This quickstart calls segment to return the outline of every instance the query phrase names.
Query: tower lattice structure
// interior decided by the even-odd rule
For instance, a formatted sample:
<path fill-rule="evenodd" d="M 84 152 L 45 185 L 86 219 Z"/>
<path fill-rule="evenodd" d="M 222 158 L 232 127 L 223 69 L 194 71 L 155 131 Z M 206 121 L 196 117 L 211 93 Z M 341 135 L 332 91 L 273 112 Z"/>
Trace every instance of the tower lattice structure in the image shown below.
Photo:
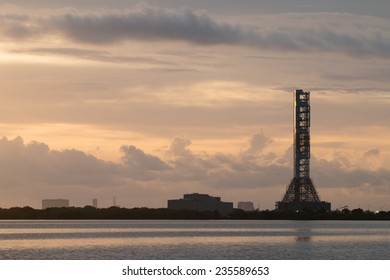
<path fill-rule="evenodd" d="M 294 93 L 294 177 L 289 185 L 285 194 L 282 200 L 282 203 L 289 203 L 293 202 L 297 203 L 302 202 L 320 202 L 320 198 L 310 177 L 310 92 L 305 92 L 302 90 L 296 90 Z"/>

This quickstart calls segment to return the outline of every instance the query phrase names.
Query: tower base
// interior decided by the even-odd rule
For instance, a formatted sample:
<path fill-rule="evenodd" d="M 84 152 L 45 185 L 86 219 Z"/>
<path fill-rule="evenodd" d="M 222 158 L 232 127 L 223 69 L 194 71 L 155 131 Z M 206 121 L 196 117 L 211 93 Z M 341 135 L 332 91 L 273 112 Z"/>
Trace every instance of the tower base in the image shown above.
<path fill-rule="evenodd" d="M 287 202 L 280 201 L 276 202 L 276 210 L 282 212 L 313 212 L 324 211 L 326 212 L 331 210 L 331 203 L 327 202 L 315 202 L 305 201 L 297 202 L 291 201 L 293 202 Z"/>

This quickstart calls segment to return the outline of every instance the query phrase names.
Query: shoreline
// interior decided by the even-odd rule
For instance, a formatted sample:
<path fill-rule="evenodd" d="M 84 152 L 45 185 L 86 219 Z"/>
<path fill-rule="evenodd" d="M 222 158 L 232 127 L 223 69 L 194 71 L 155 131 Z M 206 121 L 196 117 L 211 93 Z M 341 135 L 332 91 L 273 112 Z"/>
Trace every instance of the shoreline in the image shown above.
<path fill-rule="evenodd" d="M 345 209 L 343 211 L 315 212 L 308 211 L 304 212 L 280 212 L 273 210 L 252 211 L 248 212 L 242 210 L 236 209 L 230 214 L 225 216 L 215 212 L 203 212 L 188 210 L 176 210 L 165 208 L 121 208 L 117 207 L 101 208 L 95 208 L 91 206 L 83 207 L 71 207 L 39 209 L 35 209 L 30 207 L 14 207 L 7 209 L 0 208 L 0 220 L 97 220 L 362 220 L 385 221 L 390 220 L 390 211 L 373 212 L 368 210 L 365 211 L 359 208 L 351 210 Z"/>

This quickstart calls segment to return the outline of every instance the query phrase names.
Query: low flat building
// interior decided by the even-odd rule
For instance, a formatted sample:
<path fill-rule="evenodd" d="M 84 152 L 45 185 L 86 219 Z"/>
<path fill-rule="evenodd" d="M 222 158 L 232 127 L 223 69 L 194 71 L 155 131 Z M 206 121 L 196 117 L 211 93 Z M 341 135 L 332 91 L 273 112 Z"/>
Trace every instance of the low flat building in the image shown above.
<path fill-rule="evenodd" d="M 242 202 L 238 202 L 238 209 L 240 209 L 246 211 L 252 211 L 256 210 L 254 208 L 253 202 L 244 202 L 240 201 Z"/>
<path fill-rule="evenodd" d="M 67 199 L 43 199 L 42 202 L 42 209 L 53 208 L 69 207 L 69 200 Z"/>
<path fill-rule="evenodd" d="M 233 212 L 233 202 L 223 202 L 220 197 L 216 197 L 210 196 L 207 194 L 192 193 L 194 194 L 185 194 L 182 199 L 176 199 L 168 200 L 168 209 L 188 210 L 201 211 L 208 211 L 212 212 L 217 211 L 223 215 L 227 215 Z"/>

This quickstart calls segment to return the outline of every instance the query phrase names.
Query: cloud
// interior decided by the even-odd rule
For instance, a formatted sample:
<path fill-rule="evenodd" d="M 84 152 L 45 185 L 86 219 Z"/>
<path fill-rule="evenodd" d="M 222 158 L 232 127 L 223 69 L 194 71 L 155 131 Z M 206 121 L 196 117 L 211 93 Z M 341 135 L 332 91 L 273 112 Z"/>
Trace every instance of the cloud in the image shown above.
<path fill-rule="evenodd" d="M 169 153 L 177 157 L 187 157 L 191 155 L 192 155 L 191 151 L 188 149 L 192 142 L 191 140 L 185 138 L 177 137 L 173 139 L 169 148 Z"/>
<path fill-rule="evenodd" d="M 139 5 L 131 10 L 82 13 L 76 10 L 56 10 L 53 16 L 45 15 L 4 14 L 0 16 L 1 27 L 0 32 L 4 35 L 15 39 L 28 38 L 35 36 L 61 36 L 78 43 L 100 45 L 114 44 L 119 42 L 136 40 L 147 41 L 180 41 L 192 44 L 209 46 L 214 45 L 241 45 L 266 50 L 300 52 L 335 52 L 357 57 L 362 56 L 390 57 L 390 24 L 387 20 L 379 18 L 349 14 L 321 13 L 262 15 L 257 22 L 249 24 L 238 22 L 233 23 L 222 19 L 218 20 L 207 14 L 189 9 L 165 9 L 153 7 L 146 5 Z"/>
<path fill-rule="evenodd" d="M 100 44 L 109 44 L 118 41 L 139 39 L 142 40 L 182 40 L 197 44 L 226 44 L 237 43 L 240 39 L 242 33 L 246 33 L 240 27 L 218 22 L 204 14 L 198 14 L 189 9 L 185 10 L 174 11 L 143 6 L 144 7 L 125 13 L 85 14 L 68 13 L 64 15 L 50 18 L 49 20 L 57 30 L 72 39 L 81 42 Z"/>
<path fill-rule="evenodd" d="M 0 14 L 0 25 L 1 23 L 0 32 L 3 33 L 6 37 L 10 37 L 16 39 L 20 39 L 25 38 L 30 36 L 34 36 L 38 35 L 38 31 L 28 24 L 32 21 L 30 17 L 26 15 L 17 13 L 13 14 Z"/>
<path fill-rule="evenodd" d="M 145 6 L 143 9 L 122 14 L 117 13 L 98 15 L 67 14 L 62 16 L 50 19 L 50 23 L 66 36 L 73 40 L 80 42 L 98 44 L 109 44 L 126 40 L 178 40 L 200 45 L 245 45 L 261 49 L 272 50 L 305 52 L 309 51 L 334 52 L 340 52 L 355 56 L 359 55 L 390 56 L 390 34 L 383 31 L 383 27 L 390 27 L 385 23 L 379 26 L 371 24 L 372 18 L 368 19 L 364 18 L 362 24 L 366 23 L 369 27 L 364 28 L 355 27 L 345 23 L 341 16 L 332 14 L 329 22 L 324 21 L 330 18 L 325 14 L 319 14 L 308 17 L 301 15 L 305 20 L 301 19 L 297 16 L 286 15 L 287 20 L 283 20 L 274 27 L 261 21 L 261 26 L 250 26 L 218 21 L 207 15 L 198 13 L 191 10 L 165 10 Z M 356 22 L 358 16 L 347 15 L 346 17 Z"/>
<path fill-rule="evenodd" d="M 269 136 L 265 135 L 263 131 L 260 132 L 260 133 L 253 135 L 250 141 L 250 148 L 246 151 L 250 154 L 257 154 L 261 152 L 264 148 L 273 142 L 273 141 Z"/>
<path fill-rule="evenodd" d="M 169 169 L 169 166 L 157 157 L 149 154 L 144 153 L 141 149 L 139 149 L 132 145 L 128 146 L 121 146 L 121 150 L 123 154 L 122 160 L 127 167 L 138 170 L 159 171 L 165 170 Z"/>
<path fill-rule="evenodd" d="M 0 164 L 1 168 L 0 173 L 0 185 L 4 188 L 15 186 L 31 186 L 39 184 L 43 184 L 52 185 L 53 187 L 75 185 L 94 187 L 100 187 L 110 185 L 117 185 L 123 183 L 122 177 L 118 176 L 120 171 L 115 163 L 100 160 L 83 152 L 75 150 L 66 150 L 62 151 L 50 150 L 48 146 L 43 143 L 33 142 L 26 144 L 20 136 L 10 141 L 5 137 L 0 140 Z"/>
<path fill-rule="evenodd" d="M 343 162 L 336 160 L 332 160 L 318 159 L 312 156 L 312 173 L 315 183 L 323 187 L 334 188 L 351 188 L 353 189 L 361 187 L 372 187 L 378 189 L 378 191 L 382 189 L 389 192 L 390 188 L 390 170 L 385 168 L 380 168 L 373 170 L 365 169 L 361 167 L 354 167 L 344 166 Z"/>
<path fill-rule="evenodd" d="M 127 195 L 141 196 L 148 192 L 161 192 L 166 189 L 175 194 L 207 188 L 217 193 L 229 193 L 241 190 L 242 192 L 265 188 L 271 193 L 280 188 L 281 196 L 292 175 L 292 167 L 284 161 L 286 154 L 276 155 L 269 159 L 262 149 L 257 153 L 250 156 L 244 153 L 231 154 L 215 153 L 217 154 L 195 153 L 190 150 L 191 140 L 183 138 L 175 138 L 166 152 L 168 156 L 175 152 L 175 158 L 166 158 L 149 154 L 132 145 L 121 146 L 122 161 L 115 163 L 99 159 L 93 156 L 77 150 L 51 150 L 45 143 L 33 142 L 25 144 L 22 138 L 18 137 L 12 140 L 5 138 L 0 139 L 0 185 L 3 193 L 21 193 L 28 194 L 32 197 L 39 196 L 48 193 L 66 193 L 66 188 L 77 194 L 87 187 L 89 193 L 95 193 L 98 189 L 106 193 L 116 189 Z M 343 161 L 319 159 L 313 157 L 312 175 L 315 183 L 322 188 L 352 189 L 363 188 L 375 189 L 379 192 L 388 193 L 390 188 L 390 170 L 383 168 L 372 170 L 357 167 L 345 166 Z M 262 139 L 270 139 L 262 131 Z M 12 202 L 12 196 L 6 199 Z M 185 185 L 186 190 L 182 189 Z"/>
<path fill-rule="evenodd" d="M 380 150 L 378 148 L 375 148 L 371 149 L 367 151 L 364 152 L 363 157 L 366 157 L 364 158 L 368 157 L 368 158 L 372 157 L 376 157 L 380 155 Z"/>

